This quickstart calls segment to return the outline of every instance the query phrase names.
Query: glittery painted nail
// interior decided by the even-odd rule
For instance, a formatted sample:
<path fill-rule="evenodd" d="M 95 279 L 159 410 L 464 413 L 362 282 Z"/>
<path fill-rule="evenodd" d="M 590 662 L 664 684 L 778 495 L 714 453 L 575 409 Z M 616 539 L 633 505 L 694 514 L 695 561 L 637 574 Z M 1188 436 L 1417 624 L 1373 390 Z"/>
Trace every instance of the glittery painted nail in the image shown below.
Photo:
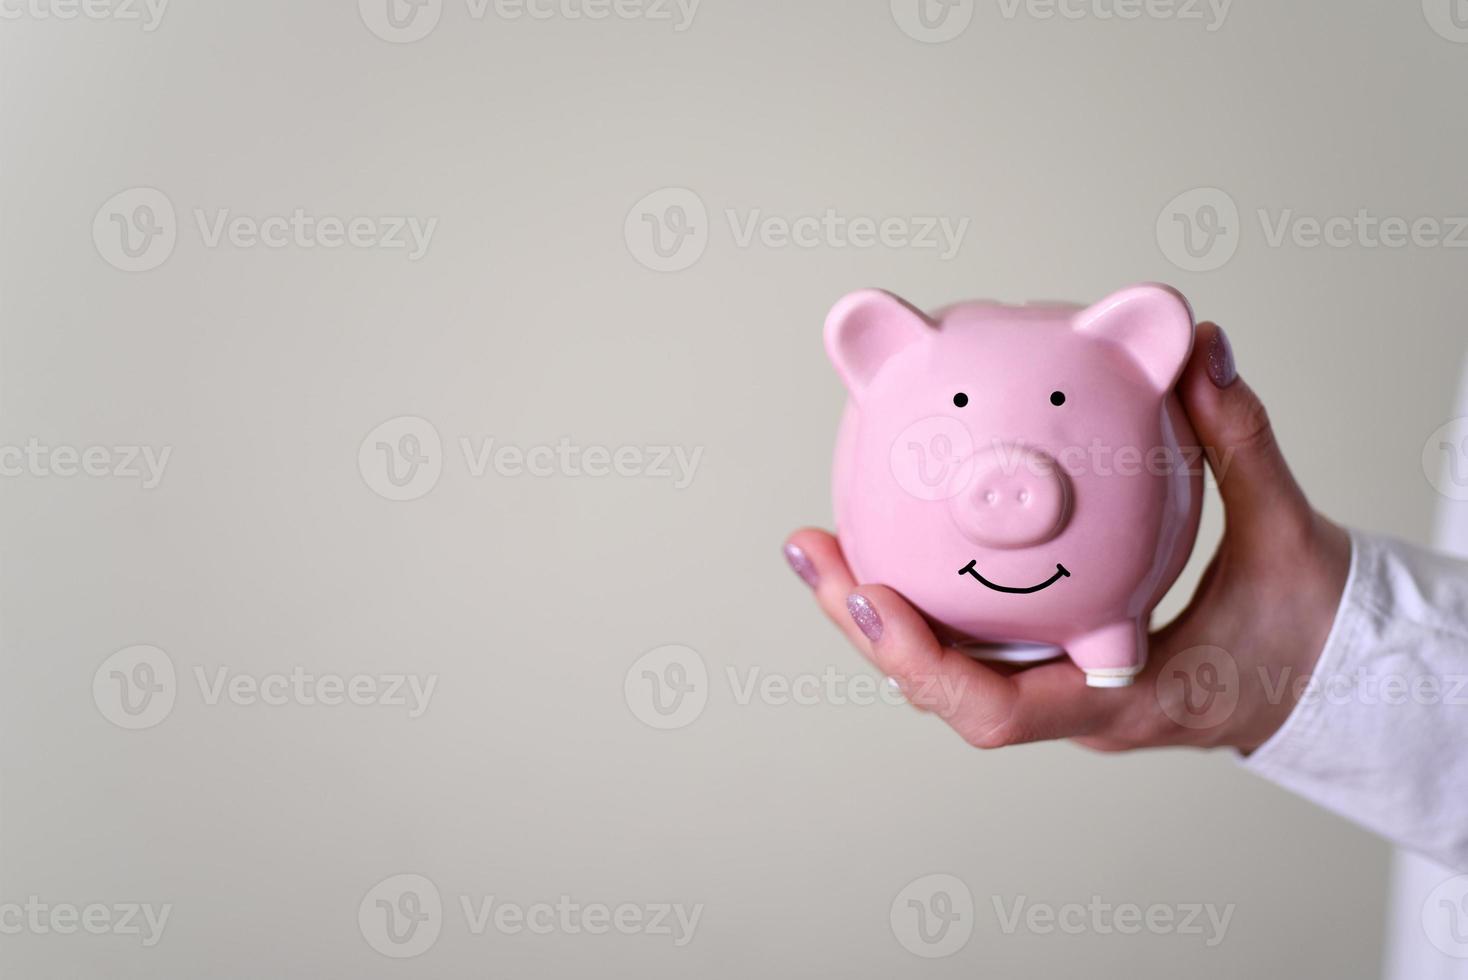
<path fill-rule="evenodd" d="M 1208 350 L 1207 361 L 1208 374 L 1215 386 L 1221 389 L 1229 387 L 1237 378 L 1237 370 L 1231 345 L 1223 329 L 1217 328 Z"/>
<path fill-rule="evenodd" d="M 794 544 L 785 544 L 784 553 L 788 563 L 798 576 L 811 588 L 815 588 L 819 582 L 819 575 L 814 565 L 804 551 Z"/>
<path fill-rule="evenodd" d="M 867 599 L 859 594 L 852 593 L 847 600 L 847 608 L 854 621 L 865 636 L 874 643 L 880 640 L 883 633 L 883 624 L 876 610 Z"/>

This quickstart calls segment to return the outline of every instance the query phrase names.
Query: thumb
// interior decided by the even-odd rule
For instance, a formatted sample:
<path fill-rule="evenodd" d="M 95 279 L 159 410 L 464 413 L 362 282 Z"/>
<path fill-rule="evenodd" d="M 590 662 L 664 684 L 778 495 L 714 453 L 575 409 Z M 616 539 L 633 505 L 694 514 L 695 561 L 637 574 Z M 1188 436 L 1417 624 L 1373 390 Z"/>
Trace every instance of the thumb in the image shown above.
<path fill-rule="evenodd" d="M 1250 386 L 1238 376 L 1232 349 L 1225 332 L 1213 322 L 1198 325 L 1194 349 L 1178 387 L 1182 401 L 1215 477 L 1224 505 L 1228 533 L 1271 536 L 1308 526 L 1311 511 L 1280 450 L 1265 407 Z"/>

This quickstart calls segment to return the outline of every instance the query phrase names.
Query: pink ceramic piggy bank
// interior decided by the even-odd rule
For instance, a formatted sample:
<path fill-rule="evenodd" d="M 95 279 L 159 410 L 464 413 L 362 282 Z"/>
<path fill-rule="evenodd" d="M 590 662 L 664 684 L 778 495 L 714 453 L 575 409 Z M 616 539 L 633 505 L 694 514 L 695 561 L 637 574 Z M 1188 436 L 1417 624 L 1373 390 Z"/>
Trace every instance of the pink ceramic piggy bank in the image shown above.
<path fill-rule="evenodd" d="M 1063 649 L 1095 688 L 1128 686 L 1145 665 L 1149 614 L 1179 575 L 1195 542 L 1201 506 L 1201 454 L 1173 389 L 1192 348 L 1194 323 L 1186 300 L 1166 286 L 1140 284 L 1090 306 L 961 304 L 928 316 L 889 294 L 871 289 L 846 296 L 831 312 L 824 332 L 827 350 L 850 394 L 833 465 L 838 537 L 858 581 L 892 586 L 922 611 L 947 640 L 974 644 L 974 656 L 1015 661 L 1047 659 Z"/>

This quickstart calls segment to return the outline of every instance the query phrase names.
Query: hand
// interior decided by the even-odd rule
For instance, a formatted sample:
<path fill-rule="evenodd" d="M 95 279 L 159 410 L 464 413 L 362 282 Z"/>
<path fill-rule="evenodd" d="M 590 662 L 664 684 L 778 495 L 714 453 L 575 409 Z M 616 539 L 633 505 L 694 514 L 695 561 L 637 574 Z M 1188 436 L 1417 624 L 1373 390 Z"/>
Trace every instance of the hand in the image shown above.
<path fill-rule="evenodd" d="M 1225 509 L 1225 531 L 1220 546 L 1185 612 L 1150 638 L 1148 666 L 1131 687 L 1111 690 L 1087 688 L 1083 673 L 1066 658 L 1024 669 L 979 663 L 960 650 L 942 645 L 922 616 L 890 587 L 855 583 L 835 537 L 816 528 L 797 531 L 786 543 L 786 555 L 835 624 L 919 708 L 939 715 L 970 743 L 982 749 L 1066 737 L 1102 752 L 1175 745 L 1231 746 L 1248 753 L 1268 740 L 1288 717 L 1327 640 L 1348 575 L 1352 545 L 1346 532 L 1312 509 L 1283 459 L 1262 403 L 1236 372 L 1228 339 L 1216 324 L 1200 324 L 1194 352 L 1179 384 L 1180 397 L 1213 468 Z M 1216 679 L 1218 668 L 1237 672 L 1237 698 L 1212 717 L 1191 718 L 1194 681 Z"/>

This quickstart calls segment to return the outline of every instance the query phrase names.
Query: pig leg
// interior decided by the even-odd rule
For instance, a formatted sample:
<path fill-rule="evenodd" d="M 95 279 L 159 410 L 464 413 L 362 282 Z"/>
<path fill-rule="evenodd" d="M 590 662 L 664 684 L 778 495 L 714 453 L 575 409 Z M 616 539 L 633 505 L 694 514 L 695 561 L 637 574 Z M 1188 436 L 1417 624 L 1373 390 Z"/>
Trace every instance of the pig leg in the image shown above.
<path fill-rule="evenodd" d="M 1066 650 L 1073 662 L 1085 672 L 1088 686 L 1109 688 L 1130 686 L 1134 678 L 1146 665 L 1147 639 L 1143 623 L 1135 619 L 1111 624 L 1073 639 L 1066 644 Z"/>

